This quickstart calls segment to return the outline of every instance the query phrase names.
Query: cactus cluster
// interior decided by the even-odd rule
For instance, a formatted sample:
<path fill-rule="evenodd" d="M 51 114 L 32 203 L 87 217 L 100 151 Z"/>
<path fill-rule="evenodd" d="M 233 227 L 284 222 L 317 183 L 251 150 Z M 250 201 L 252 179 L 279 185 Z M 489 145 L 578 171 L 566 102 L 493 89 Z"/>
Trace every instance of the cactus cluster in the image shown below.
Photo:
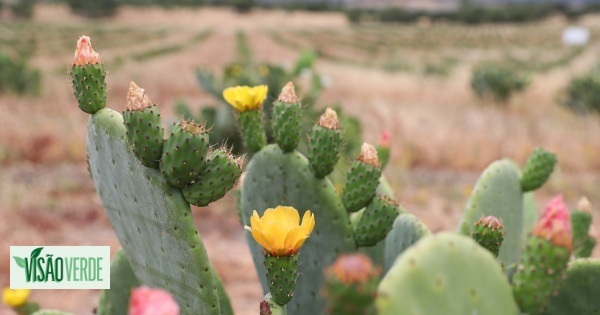
<path fill-rule="evenodd" d="M 571 213 L 559 195 L 549 202 L 539 220 L 532 192 L 544 184 L 552 173 L 557 158 L 541 148 L 534 151 L 522 170 L 510 160 L 495 161 L 485 170 L 477 182 L 456 233 L 431 233 L 425 224 L 396 203 L 381 171 L 390 154 L 389 135 L 377 148 L 366 143 L 348 169 L 342 191 L 338 192 L 330 179 L 339 164 L 343 138 L 336 112 L 328 107 L 309 133 L 306 156 L 296 149 L 302 136 L 302 104 L 289 83 L 272 106 L 273 145 L 267 143 L 262 105 L 267 93 L 264 87 L 236 87 L 224 90 L 224 98 L 235 108 L 242 138 L 252 155 L 239 191 L 238 210 L 265 295 L 256 310 L 262 315 L 311 314 L 450 315 L 477 314 L 522 315 L 598 314 L 600 300 L 594 296 L 600 282 L 600 260 L 588 258 L 596 242 L 591 233 L 591 205 L 584 201 Z M 89 170 L 108 217 L 122 246 L 111 265 L 111 289 L 101 292 L 98 315 L 147 315 L 146 309 L 163 310 L 161 314 L 233 314 L 230 301 L 209 260 L 191 213 L 190 204 L 204 206 L 224 196 L 241 176 L 243 158 L 208 145 L 208 130 L 200 123 L 182 120 L 174 124 L 166 140 L 157 107 L 142 89 L 132 83 L 124 115 L 106 108 L 103 68 L 87 37 L 80 40 L 71 72 L 79 108 L 91 114 L 88 126 Z M 31 304 L 17 294 L 10 307 L 19 312 Z M 21 314 L 66 314 L 55 311 L 37 311 L 37 306 Z"/>

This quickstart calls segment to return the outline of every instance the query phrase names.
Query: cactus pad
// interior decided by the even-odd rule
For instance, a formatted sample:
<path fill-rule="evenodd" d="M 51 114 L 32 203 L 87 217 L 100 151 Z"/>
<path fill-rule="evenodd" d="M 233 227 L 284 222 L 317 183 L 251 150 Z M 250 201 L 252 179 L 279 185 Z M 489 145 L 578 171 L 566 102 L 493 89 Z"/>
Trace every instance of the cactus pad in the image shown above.
<path fill-rule="evenodd" d="M 342 200 L 347 210 L 351 212 L 355 212 L 368 205 L 375 195 L 376 190 L 378 186 L 381 175 L 381 168 L 356 159 L 352 164 L 348 173 L 342 196 Z"/>
<path fill-rule="evenodd" d="M 536 148 L 532 153 L 525 165 L 521 179 L 521 185 L 524 192 L 532 191 L 542 186 L 547 180 L 552 173 L 557 160 L 555 155 L 541 148 Z"/>
<path fill-rule="evenodd" d="M 384 196 L 377 195 L 366 208 L 355 227 L 354 232 L 356 241 L 358 246 L 373 246 L 386 237 L 399 213 L 399 208 L 396 202 Z"/>
<path fill-rule="evenodd" d="M 428 315 L 432 314 L 457 315 L 474 314 L 497 315 L 518 315 L 519 311 L 512 295 L 511 289 L 501 267 L 490 253 L 476 244 L 473 240 L 468 237 L 456 234 L 444 233 L 424 238 L 401 255 L 381 282 L 376 303 L 380 315 L 409 315 L 419 314 Z"/>
<path fill-rule="evenodd" d="M 132 153 L 132 149 L 126 138 L 126 131 L 121 114 L 109 109 L 103 109 L 90 117 L 88 128 L 88 148 L 89 160 L 94 182 L 110 221 L 136 276 L 144 285 L 166 289 L 171 293 L 180 306 L 182 315 L 193 314 L 220 314 L 220 303 L 207 254 L 197 230 L 189 205 L 184 199 L 180 190 L 169 186 L 158 171 L 144 166 Z"/>
<path fill-rule="evenodd" d="M 566 278 L 559 290 L 557 295 L 552 297 L 546 310 L 542 315 L 563 315 L 567 314 L 588 315 L 596 315 L 600 314 L 600 299 L 598 299 L 598 292 L 600 292 L 600 259 L 578 259 L 571 262 L 568 267 L 566 274 Z"/>
<path fill-rule="evenodd" d="M 127 136 L 133 148 L 134 153 L 141 161 L 145 166 L 157 169 L 161 158 L 164 140 L 164 131 L 161 124 L 161 120 L 159 115 L 157 106 L 153 105 L 142 110 L 126 110 L 123 114 L 123 116 L 127 130 Z"/>
<path fill-rule="evenodd" d="M 288 103 L 280 101 L 276 101 L 273 105 L 272 126 L 274 134 L 273 135 L 276 142 L 284 152 L 291 152 L 297 147 L 300 141 L 300 133 L 302 130 L 302 110 L 299 103 Z"/>
<path fill-rule="evenodd" d="M 297 209 L 310 210 L 314 214 L 316 222 L 314 231 L 299 252 L 299 275 L 293 300 L 287 304 L 288 314 L 322 314 L 325 304 L 320 294 L 323 283 L 322 270 L 334 262 L 338 254 L 345 252 L 354 252 L 356 248 L 349 217 L 340 200 L 331 182 L 327 179 L 316 179 L 310 171 L 307 159 L 296 151 L 286 154 L 276 145 L 269 145 L 254 155 L 248 165 L 241 192 L 241 212 L 244 225 L 250 225 L 250 217 L 255 209 L 261 217 L 267 208 L 274 208 L 280 205 L 291 206 Z M 247 234 L 248 241 L 265 294 L 268 290 L 263 262 L 264 258 L 264 249 Z"/>
<path fill-rule="evenodd" d="M 388 234 L 385 243 L 384 274 L 388 272 L 396 260 L 403 252 L 422 238 L 430 234 L 429 230 L 424 223 L 415 216 L 409 213 L 403 213 L 396 218 L 393 224 L 392 230 Z"/>
<path fill-rule="evenodd" d="M 103 290 L 100 296 L 97 313 L 99 315 L 114 315 L 127 314 L 131 291 L 134 288 L 139 286 L 140 284 L 133 271 L 124 252 L 121 248 L 115 255 L 111 264 L 111 277 L 110 290 Z"/>
<path fill-rule="evenodd" d="M 333 170 L 339 159 L 342 140 L 342 133 L 340 129 L 328 129 L 316 124 L 312 130 L 310 136 L 310 140 L 308 150 L 308 158 L 310 162 L 310 169 L 317 178 L 322 178 L 330 174 Z"/>

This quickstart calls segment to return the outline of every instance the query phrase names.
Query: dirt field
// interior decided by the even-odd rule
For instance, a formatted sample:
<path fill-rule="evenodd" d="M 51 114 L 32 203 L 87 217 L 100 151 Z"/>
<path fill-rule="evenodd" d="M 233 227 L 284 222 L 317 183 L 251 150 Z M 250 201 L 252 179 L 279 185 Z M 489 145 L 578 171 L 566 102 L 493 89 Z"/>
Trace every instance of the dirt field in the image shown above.
<path fill-rule="evenodd" d="M 492 161 L 507 156 L 522 166 L 532 149 L 539 145 L 557 154 L 559 163 L 551 181 L 536 194 L 540 208 L 553 195 L 561 193 L 572 207 L 581 196 L 587 196 L 595 206 L 600 204 L 600 116 L 579 117 L 556 105 L 557 95 L 572 76 L 582 73 L 597 62 L 600 49 L 600 25 L 598 17 L 589 17 L 579 22 L 591 29 L 592 41 L 585 49 L 576 53 L 560 46 L 560 32 L 568 23 L 558 18 L 523 26 L 507 25 L 476 27 L 430 24 L 425 21 L 411 26 L 350 26 L 342 15 L 261 11 L 241 16 L 224 9 L 186 10 L 124 9 L 113 19 L 90 22 L 71 15 L 63 7 L 39 6 L 33 22 L 0 22 L 0 49 L 20 47 L 33 51 L 33 64 L 43 70 L 43 91 L 40 97 L 0 96 L 0 238 L 4 241 L 0 251 L 0 286 L 8 285 L 8 245 L 110 245 L 114 254 L 119 245 L 86 170 L 85 133 L 88 115 L 78 109 L 72 94 L 67 71 L 77 38 L 83 34 L 92 36 L 92 42 L 108 67 L 109 107 L 122 112 L 129 80 L 148 90 L 152 99 L 159 104 L 162 116 L 173 118 L 173 105 L 177 99 L 184 99 L 195 108 L 214 101 L 197 84 L 194 71 L 198 66 L 219 69 L 233 58 L 236 31 L 244 30 L 257 58 L 290 66 L 302 49 L 318 49 L 322 54 L 316 68 L 331 81 L 320 101 L 321 106 L 339 101 L 347 112 L 361 118 L 364 140 L 376 143 L 382 130 L 390 131 L 393 142 L 391 161 L 385 172 L 395 191 L 397 200 L 427 223 L 435 231 L 454 228 L 479 173 Z M 244 232 L 236 217 L 234 196 L 228 197 L 208 207 L 194 210 L 198 226 L 213 263 L 223 279 L 237 314 L 255 314 L 262 294 L 244 238 Z M 508 54 L 522 58 L 525 64 L 567 59 L 544 72 L 533 72 L 533 85 L 504 107 L 483 103 L 474 97 L 469 86 L 471 65 L 486 58 L 502 58 Z M 45 308 L 58 308 L 80 314 L 92 314 L 99 291 L 35 291 L 32 297 Z M 422 70 L 443 60 L 453 60 L 448 75 L 431 75 Z M 0 306 L 0 314 L 11 314 L 8 310 Z M 600 218 L 593 225 L 600 230 Z"/>

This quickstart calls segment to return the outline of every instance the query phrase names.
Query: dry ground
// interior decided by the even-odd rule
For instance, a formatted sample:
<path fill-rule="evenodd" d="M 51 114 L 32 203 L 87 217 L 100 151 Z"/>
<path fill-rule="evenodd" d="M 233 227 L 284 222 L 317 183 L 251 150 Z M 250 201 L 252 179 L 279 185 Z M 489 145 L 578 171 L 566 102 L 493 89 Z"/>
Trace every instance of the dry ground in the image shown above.
<path fill-rule="evenodd" d="M 376 142 L 382 130 L 390 130 L 393 141 L 392 161 L 385 172 L 403 205 L 420 217 L 435 231 L 454 228 L 478 174 L 493 160 L 508 156 L 522 165 L 533 148 L 540 145 L 557 153 L 560 162 L 551 180 L 536 196 L 541 205 L 556 193 L 562 193 L 572 207 L 581 195 L 587 195 L 593 204 L 600 205 L 600 117 L 577 117 L 556 105 L 556 95 L 572 75 L 581 73 L 597 61 L 599 42 L 596 19 L 590 18 L 581 22 L 594 30 L 591 45 L 565 67 L 534 75 L 532 88 L 519 95 L 505 108 L 480 103 L 472 95 L 468 85 L 471 64 L 485 57 L 497 55 L 500 46 L 483 49 L 460 50 L 447 43 L 439 53 L 461 58 L 448 77 L 426 76 L 414 71 L 390 72 L 376 65 L 366 66 L 359 61 L 370 58 L 359 45 L 370 39 L 376 42 L 389 33 L 410 31 L 399 25 L 397 29 L 377 27 L 376 35 L 364 35 L 349 25 L 341 15 L 259 11 L 241 16 L 222 9 L 189 10 L 123 9 L 115 19 L 91 22 L 72 16 L 63 7 L 45 6 L 37 8 L 35 22 L 20 24 L 0 23 L 0 39 L 11 38 L 35 43 L 33 63 L 44 71 L 43 96 L 22 98 L 10 95 L 0 95 L 0 235 L 4 242 L 0 254 L 0 285 L 8 285 L 8 245 L 110 245 L 114 253 L 119 246 L 85 168 L 85 133 L 87 115 L 77 109 L 66 73 L 75 42 L 80 34 L 91 34 L 95 49 L 100 52 L 108 67 L 109 107 L 120 111 L 124 109 L 125 94 L 130 79 L 145 88 L 160 106 L 163 117 L 172 117 L 172 107 L 176 99 L 184 99 L 197 108 L 213 100 L 197 86 L 194 75 L 195 67 L 219 69 L 234 57 L 235 31 L 244 30 L 258 59 L 290 65 L 300 50 L 275 39 L 274 33 L 308 48 L 323 39 L 315 38 L 329 31 L 350 45 L 323 47 L 334 52 L 343 51 L 356 60 L 344 63 L 334 58 L 324 58 L 317 63 L 318 71 L 328 76 L 331 82 L 321 100 L 321 106 L 339 101 L 347 112 L 360 117 L 364 127 L 363 136 L 366 141 Z M 194 210 L 199 228 L 211 257 L 231 296 L 237 314 L 255 314 L 261 293 L 242 230 L 235 216 L 233 196 L 208 207 Z M 91 314 L 97 300 L 98 291 L 38 291 L 32 296 L 45 307 L 63 309 L 79 314 Z M 411 46 L 410 41 L 399 35 L 397 54 L 418 65 L 423 54 L 436 58 L 431 49 Z M 567 24 L 558 18 L 529 26 L 524 30 L 559 30 Z M 522 31 L 520 26 L 503 25 L 501 34 L 509 39 Z M 551 47 L 560 47 L 560 36 L 557 32 L 554 44 L 551 36 L 544 36 Z M 432 32 L 446 27 L 422 23 L 411 28 L 430 28 Z M 13 49 L 16 42 L 0 41 L 0 48 Z M 458 28 L 469 35 L 482 33 L 476 28 Z M 165 47 L 172 47 L 171 53 L 155 53 Z M 390 51 L 385 41 L 377 44 Z M 11 313 L 0 307 L 0 315 Z M 300 41 L 298 33 L 308 34 Z M 594 225 L 600 230 L 600 219 Z"/>

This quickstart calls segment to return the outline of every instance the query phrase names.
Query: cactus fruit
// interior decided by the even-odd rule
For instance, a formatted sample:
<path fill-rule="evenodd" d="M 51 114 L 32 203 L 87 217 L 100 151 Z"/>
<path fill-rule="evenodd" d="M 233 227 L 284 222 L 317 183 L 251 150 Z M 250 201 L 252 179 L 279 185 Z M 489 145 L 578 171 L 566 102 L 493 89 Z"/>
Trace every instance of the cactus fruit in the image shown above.
<path fill-rule="evenodd" d="M 191 121 L 186 121 L 182 120 L 173 126 L 170 137 L 165 142 L 162 157 L 160 161 L 160 169 L 167 182 L 172 186 L 180 188 L 184 187 L 196 179 L 203 168 L 205 163 L 206 156 L 209 150 L 209 138 L 208 133 L 204 126 Z"/>
<path fill-rule="evenodd" d="M 569 212 L 560 195 L 551 200 L 547 206 L 543 215 L 535 229 L 533 235 L 529 237 L 518 267 L 513 279 L 514 294 L 522 311 L 532 315 L 539 314 L 543 311 L 554 291 L 558 289 L 569 260 L 572 247 L 571 240 L 571 226 Z"/>
<path fill-rule="evenodd" d="M 251 152 L 257 152 L 267 144 L 265 130 L 263 124 L 263 114 L 262 105 L 267 95 L 268 87 L 265 85 L 255 87 L 241 86 L 229 88 L 223 91 L 223 97 L 237 112 L 237 118 L 241 131 L 243 140 L 247 148 Z"/>
<path fill-rule="evenodd" d="M 384 274 L 386 274 L 392 266 L 396 260 L 403 252 L 422 238 L 431 234 L 431 233 L 425 224 L 415 216 L 409 213 L 402 213 L 394 221 L 392 229 L 389 233 L 385 241 Z"/>
<path fill-rule="evenodd" d="M 290 256 L 277 256 L 265 254 L 264 265 L 267 271 L 266 273 L 267 281 L 269 285 L 269 289 L 273 299 L 277 303 L 281 305 L 285 305 L 292 299 L 298 276 L 298 259 L 299 255 L 295 254 Z"/>
<path fill-rule="evenodd" d="M 302 129 L 302 110 L 300 102 L 295 93 L 293 83 L 289 82 L 284 87 L 277 101 L 273 105 L 272 124 L 275 131 L 274 136 L 276 142 L 284 152 L 288 153 L 296 149 L 300 141 L 300 133 Z"/>
<path fill-rule="evenodd" d="M 375 267 L 368 257 L 359 253 L 354 254 L 346 254 L 339 257 L 332 266 L 326 270 L 326 281 L 324 294 L 327 302 L 326 313 L 330 315 L 366 315 L 375 313 L 374 301 L 381 271 L 380 268 Z"/>
<path fill-rule="evenodd" d="M 326 108 L 325 113 L 320 118 L 318 122 L 313 128 L 310 135 L 310 140 L 308 146 L 308 157 L 310 164 L 310 168 L 316 178 L 323 178 L 332 172 L 340 157 L 341 144 L 342 140 L 342 132 L 339 127 L 339 124 L 336 112 L 330 108 Z"/>
<path fill-rule="evenodd" d="M 590 257 L 594 247 L 596 244 L 596 239 L 588 234 L 592 223 L 591 204 L 584 196 L 579 202 L 576 210 L 571 213 L 571 220 L 573 236 L 573 253 L 576 258 L 585 258 Z"/>
<path fill-rule="evenodd" d="M 134 154 L 138 157 L 144 166 L 158 169 L 162 153 L 164 140 L 164 131 L 161 124 L 161 120 L 157 106 L 152 103 L 144 89 L 139 88 L 134 82 L 130 82 L 127 105 L 123 115 L 124 120 L 127 130 L 127 136 L 129 141 L 132 145 Z"/>
<path fill-rule="evenodd" d="M 209 154 L 205 165 L 200 172 L 197 180 L 183 188 L 183 194 L 185 199 L 191 204 L 198 206 L 205 206 L 223 197 L 227 192 L 231 190 L 236 182 L 242 174 L 243 158 L 234 156 L 224 148 L 214 150 Z"/>
<path fill-rule="evenodd" d="M 135 275 L 123 250 L 119 249 L 115 255 L 111 264 L 110 276 L 110 289 L 101 291 L 97 312 L 98 315 L 112 315 L 127 314 L 131 292 L 132 289 L 141 285 Z"/>
<path fill-rule="evenodd" d="M 399 206 L 395 201 L 382 195 L 377 195 L 367 206 L 364 212 L 360 217 L 360 219 L 354 228 L 355 239 L 358 246 L 367 247 L 373 246 L 384 239 L 392 228 L 394 221 L 399 214 Z"/>
<path fill-rule="evenodd" d="M 106 106 L 106 85 L 105 81 L 106 73 L 104 66 L 100 61 L 99 54 L 93 50 L 89 36 L 82 36 L 78 41 L 73 62 L 70 70 L 70 74 L 74 90 L 74 95 L 78 102 L 80 109 L 87 113 L 92 114 L 102 109 Z"/>
<path fill-rule="evenodd" d="M 450 315 L 480 314 L 491 315 L 516 315 L 520 314 L 507 279 L 504 275 L 501 267 L 490 253 L 476 244 L 471 238 L 457 234 L 442 233 L 426 237 L 407 250 L 400 256 L 382 281 L 379 287 L 376 302 L 379 315 L 439 314 Z"/>
<path fill-rule="evenodd" d="M 472 235 L 474 222 L 483 216 L 493 216 L 500 219 L 504 225 L 506 232 L 502 244 L 500 248 L 499 259 L 507 269 L 507 273 L 511 274 L 519 259 L 521 246 L 523 238 L 523 215 L 522 211 L 523 201 L 523 193 L 521 188 L 518 168 L 511 162 L 507 160 L 500 160 L 492 163 L 482 174 L 477 182 L 472 194 L 468 201 L 460 229 L 461 234 L 468 235 Z"/>
<path fill-rule="evenodd" d="M 472 237 L 478 244 L 487 249 L 496 257 L 498 256 L 501 244 L 502 244 L 505 232 L 504 227 L 500 220 L 492 216 L 486 216 L 477 221 L 474 225 L 472 233 Z"/>
<path fill-rule="evenodd" d="M 542 186 L 547 180 L 552 173 L 557 160 L 555 155 L 541 148 L 536 148 L 532 153 L 526 163 L 523 172 L 521 179 L 522 190 L 526 192 L 534 190 Z"/>
<path fill-rule="evenodd" d="M 345 185 L 343 190 L 342 199 L 344 205 L 347 210 L 351 212 L 355 212 L 363 208 L 369 204 L 375 195 L 376 190 L 381 176 L 381 167 L 378 160 L 376 149 L 371 145 L 367 143 L 362 144 L 360 156 L 352 164 L 347 176 Z"/>
<path fill-rule="evenodd" d="M 380 141 L 378 145 L 376 147 L 377 153 L 382 170 L 386 166 L 389 160 L 391 152 L 391 144 L 390 135 L 388 131 L 383 131 L 381 134 Z"/>
<path fill-rule="evenodd" d="M 179 315 L 180 308 L 169 293 L 161 289 L 151 288 L 144 286 L 136 288 L 132 291 L 129 306 L 128 315 L 153 315 L 157 314 L 164 315 Z"/>
<path fill-rule="evenodd" d="M 142 284 L 169 290 L 180 305 L 182 314 L 220 314 L 220 304 L 215 283 L 219 279 L 214 279 L 208 257 L 196 228 L 189 205 L 184 199 L 180 190 L 168 185 L 166 181 L 157 170 L 145 167 L 141 163 L 133 154 L 131 146 L 126 140 L 126 131 L 121 114 L 109 109 L 103 109 L 90 117 L 88 128 L 88 154 L 94 182 L 108 216 L 136 276 Z"/>
<path fill-rule="evenodd" d="M 567 270 L 565 279 L 557 293 L 553 295 L 543 315 L 563 315 L 567 314 L 588 315 L 597 315 L 600 310 L 600 300 L 597 295 L 600 290 L 600 260 L 587 258 L 588 259 L 576 259 L 570 263 Z"/>

